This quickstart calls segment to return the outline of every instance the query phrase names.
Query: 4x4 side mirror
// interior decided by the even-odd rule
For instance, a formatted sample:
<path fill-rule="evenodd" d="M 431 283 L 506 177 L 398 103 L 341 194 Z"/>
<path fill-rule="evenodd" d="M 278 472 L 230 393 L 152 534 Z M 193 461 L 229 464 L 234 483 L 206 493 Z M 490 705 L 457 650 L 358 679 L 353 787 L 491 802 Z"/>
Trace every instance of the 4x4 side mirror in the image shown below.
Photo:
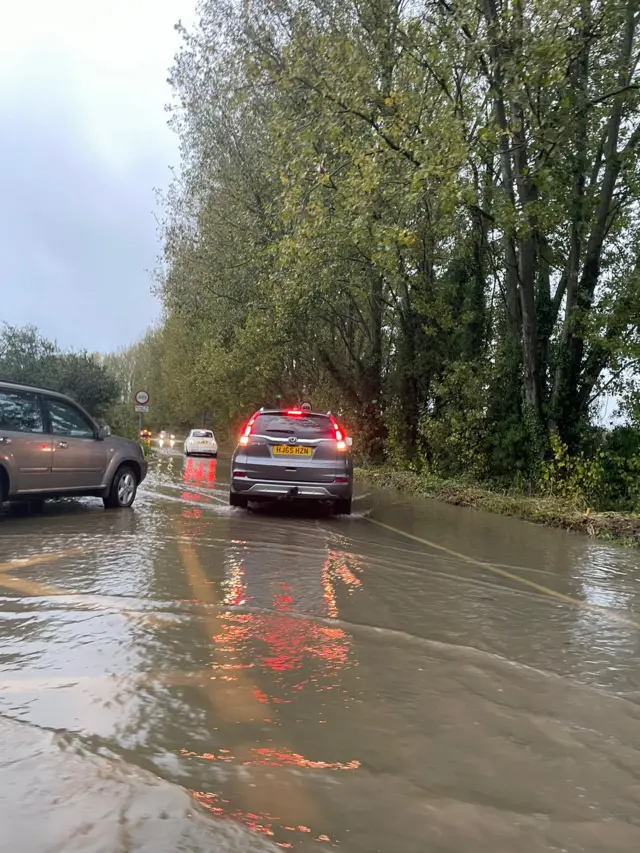
<path fill-rule="evenodd" d="M 99 428 L 98 434 L 98 438 L 102 440 L 110 436 L 111 432 L 110 426 L 105 425 Z"/>

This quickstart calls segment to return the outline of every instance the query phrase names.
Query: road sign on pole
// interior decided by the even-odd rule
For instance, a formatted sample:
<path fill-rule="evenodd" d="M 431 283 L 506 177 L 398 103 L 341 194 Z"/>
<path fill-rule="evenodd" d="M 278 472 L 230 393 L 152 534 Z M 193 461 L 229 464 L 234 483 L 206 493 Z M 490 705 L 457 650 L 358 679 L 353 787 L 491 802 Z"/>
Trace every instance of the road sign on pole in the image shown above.
<path fill-rule="evenodd" d="M 147 405 L 136 405 L 135 407 L 135 411 L 139 413 L 148 413 L 149 411 L 149 406 Z"/>
<path fill-rule="evenodd" d="M 135 393 L 134 397 L 135 401 L 138 405 L 145 406 L 149 403 L 149 395 L 147 391 L 143 390 L 140 390 Z M 145 410 L 148 411 L 148 408 Z M 138 409 L 135 410 L 138 411 Z"/>

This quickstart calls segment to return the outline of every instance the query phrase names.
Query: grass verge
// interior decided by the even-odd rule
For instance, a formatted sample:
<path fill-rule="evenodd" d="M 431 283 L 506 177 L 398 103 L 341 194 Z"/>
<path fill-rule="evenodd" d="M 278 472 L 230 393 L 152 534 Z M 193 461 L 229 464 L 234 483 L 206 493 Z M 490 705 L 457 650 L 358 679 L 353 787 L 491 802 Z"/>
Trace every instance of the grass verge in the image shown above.
<path fill-rule="evenodd" d="M 359 481 L 405 493 L 433 498 L 456 506 L 469 507 L 549 526 L 583 533 L 593 537 L 629 546 L 640 547 L 640 516 L 625 513 L 584 511 L 557 498 L 550 497 L 530 496 L 516 492 L 501 492 L 473 484 L 439 479 L 431 475 L 423 475 L 387 468 L 356 468 Z"/>

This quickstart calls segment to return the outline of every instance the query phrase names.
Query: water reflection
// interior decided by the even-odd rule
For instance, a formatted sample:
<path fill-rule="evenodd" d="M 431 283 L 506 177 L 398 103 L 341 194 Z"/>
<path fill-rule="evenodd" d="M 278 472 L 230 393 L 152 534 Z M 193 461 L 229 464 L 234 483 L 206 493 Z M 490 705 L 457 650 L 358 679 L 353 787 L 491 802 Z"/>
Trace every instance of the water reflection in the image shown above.
<path fill-rule="evenodd" d="M 277 703 L 290 703 L 295 691 L 312 689 L 318 692 L 338 688 L 340 669 L 358 664 L 351 656 L 352 637 L 342 627 L 325 623 L 325 619 L 337 620 L 339 613 L 337 587 L 343 587 L 350 595 L 362 585 L 359 559 L 346 551 L 314 549 L 313 556 L 288 556 L 285 551 L 290 534 L 286 531 L 280 536 L 282 551 L 266 549 L 259 543 L 235 537 L 225 559 L 224 602 L 231 607 L 248 606 L 251 612 L 228 612 L 221 621 L 220 631 L 212 638 L 220 650 L 234 654 L 237 659 L 250 660 L 259 668 L 262 684 L 256 687 L 256 695 Z"/>
<path fill-rule="evenodd" d="M 566 850 L 637 852 L 640 758 L 637 748 L 638 706 L 590 689 L 595 685 L 639 701 L 638 686 L 638 564 L 637 553 L 430 503 L 379 498 L 378 517 L 459 551 L 491 562 L 572 599 L 564 601 L 537 590 L 358 520 L 331 519 L 320 513 L 276 509 L 246 514 L 218 505 L 216 462 L 158 455 L 149 479 L 172 496 L 142 491 L 133 513 L 105 513 L 96 501 L 2 524 L 2 561 L 35 557 L 3 570 L 22 585 L 0 590 L 0 711 L 61 735 L 89 755 L 105 751 L 177 783 L 210 812 L 214 833 L 221 827 L 242 841 L 204 846 L 207 850 L 292 848 L 301 853 L 338 845 L 352 853 L 380 850 L 422 853 L 427 836 L 448 851 Z M 4 769 L 5 792 L 22 807 L 24 791 L 40 795 L 41 756 L 21 768 L 24 786 L 17 798 Z M 49 785 L 57 801 L 48 812 L 39 801 L 23 826 L 42 825 L 68 801 L 54 781 Z M 97 822 L 109 808 L 120 833 L 118 802 L 99 780 L 94 784 Z M 157 822 L 144 839 L 152 850 L 156 828 L 166 849 L 195 849 L 165 840 L 167 822 Z M 68 832 L 55 849 L 71 848 L 78 837 L 87 851 L 86 836 L 66 817 Z M 59 780 L 82 778 L 76 769 Z M 73 812 L 87 821 L 88 809 Z"/>
<path fill-rule="evenodd" d="M 322 534 L 311 521 L 307 529 L 317 538 L 303 556 L 299 550 L 299 531 L 275 520 L 229 519 L 230 544 L 224 553 L 222 577 L 209 577 L 197 554 L 203 531 L 192 523 L 200 520 L 198 508 L 184 507 L 177 532 L 186 543 L 183 561 L 194 597 L 217 608 L 204 621 L 211 645 L 211 679 L 206 691 L 218 720 L 261 726 L 248 741 L 241 729 L 236 736 L 227 724 L 222 744 L 220 726 L 215 727 L 215 747 L 200 751 L 185 746 L 178 752 L 182 760 L 203 764 L 193 775 L 202 780 L 208 776 L 204 768 L 250 768 L 253 775 L 278 772 L 269 785 L 276 808 L 259 807 L 265 792 L 255 793 L 256 782 L 231 787 L 215 775 L 207 788 L 192 786 L 192 796 L 213 814 L 233 817 L 259 833 L 274 837 L 279 846 L 287 848 L 294 846 L 285 836 L 293 832 L 330 842 L 329 834 L 321 831 L 322 818 L 297 779 L 295 797 L 288 790 L 293 781 L 288 773 L 355 772 L 361 764 L 352 754 L 337 759 L 325 715 L 317 711 L 326 703 L 311 698 L 325 693 L 332 697 L 328 707 L 346 707 L 353 698 L 342 682 L 345 672 L 357 666 L 350 633 L 334 622 L 339 616 L 341 596 L 351 596 L 362 588 L 362 568 L 357 557 L 344 548 L 335 548 L 331 534 Z M 319 735 L 313 739 L 312 754 L 303 754 L 296 746 L 289 727 L 301 721 L 318 726 Z"/>
<path fill-rule="evenodd" d="M 217 459 L 200 459 L 192 457 L 185 457 L 182 477 L 185 483 L 193 487 L 202 488 L 213 488 L 215 484 L 216 479 Z"/>

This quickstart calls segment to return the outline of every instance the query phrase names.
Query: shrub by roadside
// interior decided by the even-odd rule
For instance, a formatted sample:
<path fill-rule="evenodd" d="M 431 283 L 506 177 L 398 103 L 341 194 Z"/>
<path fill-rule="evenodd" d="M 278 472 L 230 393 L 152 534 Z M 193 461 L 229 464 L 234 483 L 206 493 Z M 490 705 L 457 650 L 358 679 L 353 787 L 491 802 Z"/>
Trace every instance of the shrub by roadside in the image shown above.
<path fill-rule="evenodd" d="M 470 507 L 549 526 L 584 533 L 590 536 L 629 545 L 640 547 L 640 515 L 615 512 L 598 512 L 580 509 L 575 503 L 555 497 L 530 496 L 514 491 L 501 492 L 477 485 L 451 480 L 444 480 L 427 473 L 422 474 L 382 467 L 378 468 L 356 468 L 356 475 L 361 481 L 409 494 L 430 497 L 457 506 Z"/>

